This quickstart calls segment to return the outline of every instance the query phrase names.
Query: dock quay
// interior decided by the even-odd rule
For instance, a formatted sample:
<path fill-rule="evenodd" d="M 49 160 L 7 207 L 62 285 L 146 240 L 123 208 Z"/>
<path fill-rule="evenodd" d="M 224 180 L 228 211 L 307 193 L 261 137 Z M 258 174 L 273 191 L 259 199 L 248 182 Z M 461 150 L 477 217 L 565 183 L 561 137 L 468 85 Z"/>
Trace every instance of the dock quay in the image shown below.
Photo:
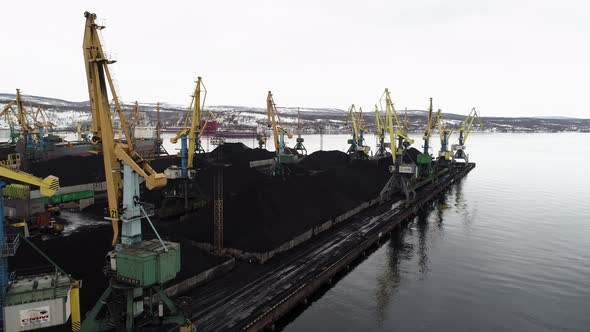
<path fill-rule="evenodd" d="M 437 182 L 426 186 L 418 192 L 412 203 L 406 207 L 399 197 L 370 211 L 366 211 L 310 240 L 291 251 L 278 255 L 263 265 L 256 265 L 237 261 L 234 271 L 201 287 L 196 288 L 186 295 L 191 298 L 192 306 L 190 318 L 200 331 L 256 331 L 274 328 L 277 321 L 303 305 L 307 304 L 308 299 L 325 286 L 333 283 L 340 273 L 349 269 L 356 261 L 381 243 L 384 238 L 414 215 L 427 203 L 466 175 L 475 167 L 475 163 L 467 163 L 442 177 Z"/>

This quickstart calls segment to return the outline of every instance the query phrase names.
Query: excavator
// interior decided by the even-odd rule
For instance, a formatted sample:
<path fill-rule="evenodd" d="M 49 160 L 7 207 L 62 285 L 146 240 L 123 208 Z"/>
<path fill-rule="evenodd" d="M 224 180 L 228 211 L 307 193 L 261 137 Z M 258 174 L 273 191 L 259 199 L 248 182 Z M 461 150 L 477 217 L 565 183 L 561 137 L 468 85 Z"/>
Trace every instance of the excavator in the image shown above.
<path fill-rule="evenodd" d="M 72 331 L 79 331 L 80 327 L 80 321 L 79 290 L 81 286 L 81 282 L 72 278 L 69 274 L 66 273 L 56 264 L 24 236 L 20 236 L 18 233 L 8 234 L 5 233 L 4 215 L 4 206 L 2 190 L 7 185 L 5 179 L 28 184 L 39 187 L 42 195 L 49 197 L 54 195 L 59 189 L 59 179 L 54 176 L 48 176 L 43 179 L 34 176 L 28 173 L 8 168 L 4 166 L 0 166 L 0 248 L 4 248 L 0 254 L 0 303 L 6 303 L 5 298 L 9 283 L 8 263 L 7 258 L 16 254 L 21 239 L 30 245 L 35 250 L 56 267 L 56 269 L 69 279 L 70 283 L 70 303 Z M 3 314 L 3 310 L 0 310 L 0 327 L 5 328 Z M 34 300 L 30 305 L 35 306 Z"/>
<path fill-rule="evenodd" d="M 98 31 L 105 28 L 96 23 L 96 14 L 85 12 L 85 28 L 83 42 L 83 51 L 92 119 L 92 142 L 100 146 L 100 152 L 103 156 L 106 181 L 109 212 L 106 219 L 111 221 L 113 231 L 112 244 L 115 249 L 107 254 L 108 262 L 104 272 L 109 279 L 109 286 L 85 318 L 81 327 L 81 331 L 103 331 L 114 330 L 131 332 L 145 328 L 170 324 L 181 325 L 183 330 L 194 330 L 194 327 L 172 300 L 166 296 L 162 284 L 175 278 L 180 269 L 180 244 L 162 240 L 150 219 L 140 195 L 140 177 L 148 190 L 165 187 L 167 180 L 165 174 L 155 172 L 149 164 L 135 150 L 132 138 L 116 92 L 109 67 L 114 61 L 109 59 L 104 52 Z M 127 143 L 115 142 L 109 99 L 109 91 L 114 103 L 114 107 Z M 141 222 L 146 219 L 158 239 L 143 241 Z M 122 230 L 119 236 L 119 222 Z"/>
<path fill-rule="evenodd" d="M 469 155 L 465 153 L 466 143 L 473 126 L 474 122 L 476 118 L 479 124 L 480 128 L 483 128 L 483 125 L 478 113 L 474 107 L 462 122 L 458 131 L 459 133 L 458 144 L 452 145 L 452 150 L 455 151 L 453 157 L 453 161 L 456 162 L 459 160 L 461 160 L 468 164 Z"/>
<path fill-rule="evenodd" d="M 354 159 L 368 159 L 370 150 L 370 147 L 365 145 L 364 134 L 365 131 L 364 126 L 364 121 L 363 117 L 362 108 L 357 111 L 355 106 L 356 105 L 352 104 L 348 111 L 347 121 L 350 120 L 352 124 L 352 138 L 348 140 L 349 148 L 346 152 Z"/>
<path fill-rule="evenodd" d="M 287 175 L 288 171 L 287 165 L 295 163 L 298 161 L 297 156 L 292 150 L 286 146 L 285 140 L 285 136 L 290 139 L 292 138 L 292 134 L 283 127 L 280 120 L 280 116 L 273 98 L 272 92 L 269 90 L 267 97 L 267 115 L 268 121 L 267 126 L 272 131 L 276 155 L 274 164 L 271 172 L 273 176 L 283 176 Z"/>

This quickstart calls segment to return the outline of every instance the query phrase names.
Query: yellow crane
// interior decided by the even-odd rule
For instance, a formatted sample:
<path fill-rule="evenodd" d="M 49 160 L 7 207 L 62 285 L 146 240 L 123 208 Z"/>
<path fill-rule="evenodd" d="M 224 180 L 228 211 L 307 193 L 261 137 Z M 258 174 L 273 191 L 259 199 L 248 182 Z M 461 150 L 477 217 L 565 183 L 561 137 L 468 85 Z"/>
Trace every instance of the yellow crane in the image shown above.
<path fill-rule="evenodd" d="M 107 59 L 99 39 L 98 30 L 103 28 L 95 23 L 95 14 L 86 13 L 86 26 L 83 47 L 92 118 L 93 143 L 101 143 L 108 192 L 109 216 L 113 226 L 113 240 L 111 244 L 115 245 L 118 238 L 119 205 L 121 196 L 122 181 L 121 174 L 121 162 L 127 165 L 145 179 L 146 186 L 149 190 L 166 186 L 166 178 L 164 174 L 155 172 L 143 158 L 135 151 L 130 132 L 112 81 L 110 71 L 108 66 L 115 62 Z M 127 144 L 115 142 L 108 95 L 107 83 L 113 99 L 115 107 Z"/>
<path fill-rule="evenodd" d="M 441 146 L 439 153 L 439 161 L 442 160 L 449 161 L 451 158 L 451 153 L 448 147 L 450 135 L 452 134 L 452 129 L 448 127 L 446 123 L 443 118 L 442 113 L 439 111 L 437 114 L 436 122 L 438 126 L 438 130 Z"/>
<path fill-rule="evenodd" d="M 203 153 L 205 152 L 201 144 L 201 139 L 209 121 L 202 123 L 203 119 L 202 115 L 207 92 L 201 77 L 198 77 L 194 93 L 193 93 L 189 109 L 184 119 L 182 129 L 175 136 L 170 139 L 171 144 L 176 144 L 180 139 L 181 143 L 180 155 L 181 159 L 181 178 L 192 177 L 194 165 L 194 157 L 195 153 Z M 211 120 L 217 120 L 212 112 L 208 110 L 207 114 Z"/>
<path fill-rule="evenodd" d="M 423 152 L 417 156 L 418 172 L 418 177 L 422 179 L 428 178 L 433 175 L 432 160 L 432 156 L 429 151 L 430 149 L 430 138 L 435 125 L 434 117 L 433 112 L 433 98 L 429 98 L 429 104 L 427 122 L 424 132 L 423 139 L 424 143 L 423 148 Z"/>
<path fill-rule="evenodd" d="M 163 283 L 172 280 L 180 270 L 180 247 L 178 243 L 163 241 L 151 222 L 140 198 L 139 177 L 144 179 L 146 188 L 150 190 L 163 187 L 167 184 L 166 174 L 155 172 L 148 163 L 135 151 L 133 141 L 110 75 L 109 65 L 115 62 L 106 57 L 97 31 L 104 28 L 96 23 L 96 14 L 84 12 L 86 19 L 83 46 L 84 59 L 92 116 L 93 142 L 101 145 L 106 179 L 109 210 L 107 219 L 111 221 L 113 229 L 112 243 L 116 250 L 109 253 L 110 261 L 108 272 L 110 279 L 109 286 L 87 316 L 82 325 L 82 331 L 102 331 L 114 328 L 131 332 L 139 328 L 138 323 L 150 320 L 158 324 L 176 323 L 180 325 L 191 324 L 162 290 Z M 113 128 L 108 95 L 109 90 L 114 102 L 115 108 L 127 143 L 116 143 Z M 157 236 L 157 241 L 142 241 L 141 221 L 145 217 Z M 161 304 L 155 307 L 143 305 L 146 297 L 151 299 L 156 295 Z M 105 309 L 111 307 L 123 298 L 125 303 L 114 311 Z M 123 221 L 121 238 L 119 243 L 119 220 Z M 164 307 L 168 308 L 166 314 L 159 316 L 158 311 L 163 313 Z M 152 272 L 147 274 L 135 272 L 148 270 Z"/>
<path fill-rule="evenodd" d="M 381 98 L 381 100 L 385 99 L 386 117 L 387 126 L 390 136 L 391 148 L 392 152 L 395 151 L 392 155 L 394 165 L 396 165 L 397 160 L 403 153 L 404 149 L 414 143 L 414 140 L 408 137 L 407 114 L 404 122 L 402 123 L 396 111 L 388 88 L 386 88 Z"/>
<path fill-rule="evenodd" d="M 292 139 L 292 135 L 289 131 L 285 129 L 281 123 L 280 115 L 278 111 L 271 91 L 268 91 L 266 102 L 267 106 L 267 116 L 268 120 L 267 127 L 272 131 L 276 155 L 275 162 L 271 173 L 276 176 L 284 176 L 287 172 L 286 164 L 296 163 L 296 155 L 292 153 L 291 149 L 286 146 L 285 139 L 286 135 L 288 139 Z"/>
<path fill-rule="evenodd" d="M 201 77 L 198 77 L 196 84 L 195 90 L 191 104 L 192 108 L 192 114 L 189 133 L 188 134 L 188 168 L 193 169 L 193 161 L 195 153 L 201 153 L 205 152 L 201 145 L 201 136 L 206 126 L 202 126 L 202 113 L 206 98 L 207 92 L 205 85 L 204 85 Z M 202 101 L 201 98 L 202 93 L 203 94 Z M 186 126 L 186 119 L 185 121 L 185 128 Z"/>
<path fill-rule="evenodd" d="M 350 121 L 353 129 L 352 134 L 352 138 L 347 141 L 350 146 L 347 152 L 350 155 L 354 158 L 362 159 L 366 159 L 369 155 L 370 147 L 365 145 L 364 138 L 364 134 L 365 130 L 364 125 L 364 120 L 363 113 L 361 108 L 357 111 L 356 107 L 353 103 L 348 110 L 348 114 L 347 121 L 351 120 Z"/>
<path fill-rule="evenodd" d="M 385 142 L 385 134 L 386 120 L 386 116 L 380 114 L 378 105 L 375 105 L 375 125 L 377 136 L 377 150 L 375 154 L 375 158 L 380 158 L 385 156 L 388 154 L 387 147 L 391 148 L 391 142 Z"/>
<path fill-rule="evenodd" d="M 11 113 L 16 119 L 16 123 L 20 126 L 23 137 L 26 141 L 25 147 L 32 148 L 32 139 L 31 134 L 34 130 L 27 119 L 27 115 L 28 113 L 25 108 L 20 89 L 16 89 L 16 98 L 5 106 L 0 113 L 0 117 L 2 116 L 9 117 Z M 16 109 L 13 107 L 16 106 Z"/>
<path fill-rule="evenodd" d="M 385 101 L 385 120 L 390 139 L 391 148 L 392 164 L 389 169 L 392 174 L 380 193 L 380 198 L 382 202 L 389 200 L 395 192 L 402 191 L 406 197 L 408 203 L 415 194 L 413 188 L 416 176 L 416 164 L 412 163 L 405 163 L 403 157 L 404 152 L 414 141 L 407 136 L 408 129 L 407 122 L 407 114 L 404 123 L 400 121 L 391 98 L 389 90 L 386 88 L 379 101 Z"/>
<path fill-rule="evenodd" d="M 468 162 L 468 156 L 465 152 L 466 147 L 465 145 L 472 129 L 474 123 L 476 119 L 480 126 L 480 128 L 483 128 L 483 124 L 480 117 L 474 106 L 459 127 L 459 143 L 452 146 L 452 149 L 455 151 L 453 159 L 462 159 Z"/>

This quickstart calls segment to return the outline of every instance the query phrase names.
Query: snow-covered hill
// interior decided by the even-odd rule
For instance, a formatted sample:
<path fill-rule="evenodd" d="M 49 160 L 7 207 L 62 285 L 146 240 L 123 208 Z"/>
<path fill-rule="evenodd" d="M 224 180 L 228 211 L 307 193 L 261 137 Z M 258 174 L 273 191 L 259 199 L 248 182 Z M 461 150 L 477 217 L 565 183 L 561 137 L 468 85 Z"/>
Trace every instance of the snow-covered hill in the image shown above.
<path fill-rule="evenodd" d="M 551 132 L 574 131 L 590 132 L 590 119 L 580 119 L 555 116 L 555 117 L 526 117 L 519 118 L 497 117 L 482 117 L 485 131 L 513 132 Z M 347 132 L 351 129 L 347 119 L 347 113 L 345 109 L 325 108 L 309 108 L 279 107 L 280 118 L 285 128 L 295 130 L 298 120 L 297 115 L 300 111 L 302 131 L 307 132 L 318 132 L 320 129 L 325 132 Z M 78 123 L 86 123 L 90 122 L 89 101 L 73 102 L 55 98 L 23 95 L 27 108 L 36 108 L 40 106 L 44 109 L 51 122 L 61 129 L 74 129 Z M 223 130 L 241 130 L 248 129 L 253 130 L 267 124 L 266 108 L 261 108 L 237 106 L 209 106 L 205 108 L 213 113 Z M 186 113 L 188 106 L 165 103 L 160 103 L 161 117 L 164 128 L 178 126 Z M 423 110 L 407 110 L 408 123 L 411 130 L 418 131 L 423 130 L 426 122 L 427 112 Z M 444 118 L 450 127 L 458 128 L 465 116 L 464 114 L 445 113 L 443 109 Z M 156 114 L 156 103 L 139 103 L 141 110 L 147 114 L 150 121 L 155 122 Z M 364 113 L 367 130 L 374 130 L 374 112 Z M 16 98 L 14 94 L 0 94 L 0 109 Z M 130 113 L 135 105 L 127 104 L 123 106 L 126 112 Z M 6 119 L 0 119 L 0 127 L 7 128 Z M 404 117 L 405 111 L 398 111 L 400 116 Z"/>

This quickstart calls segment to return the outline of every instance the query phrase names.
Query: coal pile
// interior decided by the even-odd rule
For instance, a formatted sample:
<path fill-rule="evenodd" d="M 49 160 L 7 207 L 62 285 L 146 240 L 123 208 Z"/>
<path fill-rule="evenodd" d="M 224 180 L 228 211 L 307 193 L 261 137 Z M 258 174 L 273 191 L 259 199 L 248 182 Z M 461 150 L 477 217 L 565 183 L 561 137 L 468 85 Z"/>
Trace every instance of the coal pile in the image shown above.
<path fill-rule="evenodd" d="M 351 159 L 349 155 L 343 152 L 339 151 L 316 151 L 305 158 L 301 161 L 299 165 L 304 168 L 310 170 L 324 170 L 330 168 L 336 167 L 340 167 L 344 166 L 349 163 Z"/>
<path fill-rule="evenodd" d="M 289 176 L 285 179 L 270 177 L 238 163 L 224 169 L 224 246 L 249 251 L 258 252 L 271 250 L 314 227 L 354 208 L 360 204 L 376 197 L 389 177 L 388 167 L 391 163 L 391 158 L 383 160 L 358 160 L 350 161 L 345 153 L 334 151 L 325 151 L 307 156 L 313 158 L 303 166 L 323 171 L 308 175 Z M 186 217 L 183 223 L 173 230 L 178 235 L 195 241 L 212 243 L 213 235 L 213 209 L 212 204 Z M 198 175 L 205 191 L 211 193 L 216 170 L 208 169 Z M 238 158 L 225 151 L 226 160 L 234 160 Z M 235 150 L 239 156 L 244 150 L 240 148 Z"/>
<path fill-rule="evenodd" d="M 38 177 L 45 177 L 49 175 L 57 176 L 60 180 L 60 187 L 99 182 L 105 181 L 104 165 L 102 156 L 94 155 L 90 156 L 66 156 L 58 158 L 36 162 L 30 165 L 30 173 Z"/>
<path fill-rule="evenodd" d="M 249 163 L 252 161 L 271 159 L 275 157 L 275 153 L 264 149 L 252 149 L 241 143 L 226 143 L 219 146 L 213 150 L 208 154 L 208 161 L 215 163 L 227 163 L 241 167 L 249 167 Z"/>

